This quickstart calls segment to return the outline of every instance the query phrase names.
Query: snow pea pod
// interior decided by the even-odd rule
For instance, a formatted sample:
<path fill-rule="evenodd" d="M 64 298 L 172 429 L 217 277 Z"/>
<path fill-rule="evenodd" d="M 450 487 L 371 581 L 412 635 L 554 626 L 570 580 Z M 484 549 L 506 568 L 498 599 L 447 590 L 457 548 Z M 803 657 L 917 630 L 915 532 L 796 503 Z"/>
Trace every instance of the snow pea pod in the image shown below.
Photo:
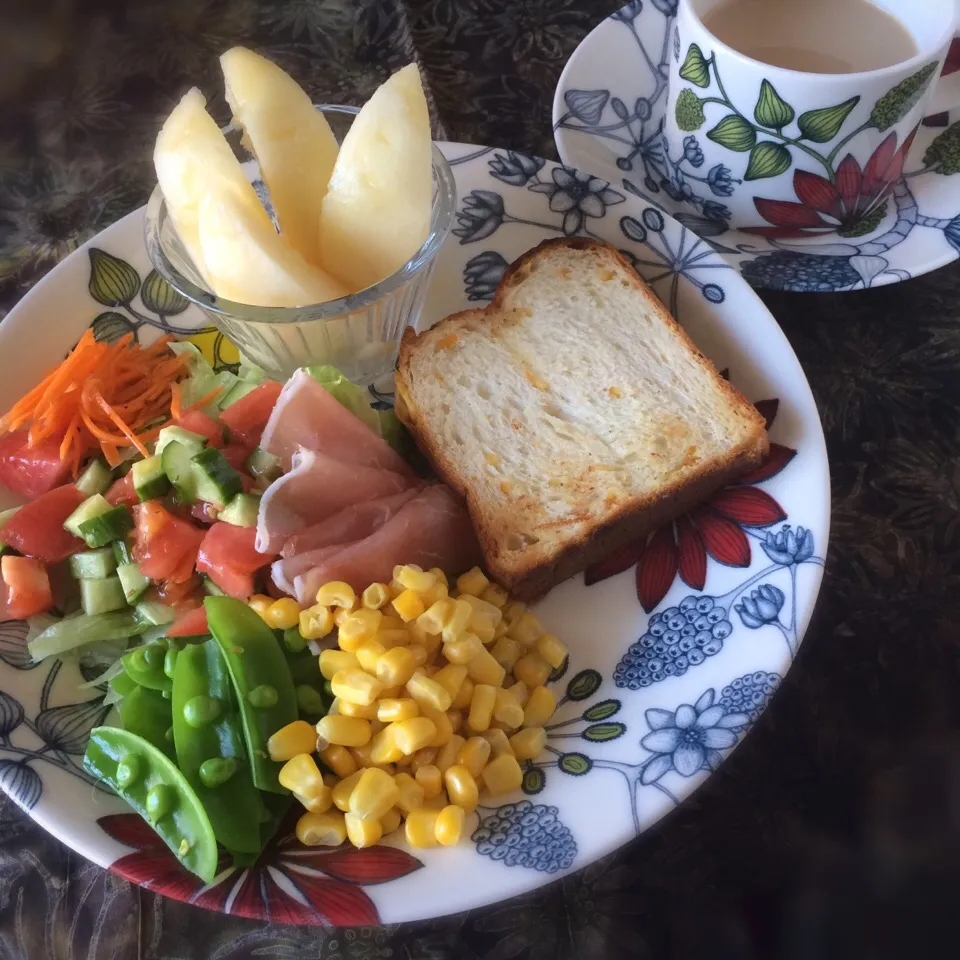
<path fill-rule="evenodd" d="M 112 727 L 96 727 L 91 732 L 83 762 L 85 771 L 106 783 L 152 826 L 183 866 L 209 884 L 215 878 L 218 859 L 217 842 L 209 819 L 198 797 L 174 763 L 147 741 L 128 731 Z"/>
<path fill-rule="evenodd" d="M 174 760 L 174 744 L 167 735 L 172 723 L 171 704 L 160 692 L 134 684 L 132 690 L 125 695 L 119 706 L 120 719 L 123 729 L 143 738 L 169 757 Z"/>
<path fill-rule="evenodd" d="M 164 662 L 168 649 L 168 643 L 163 640 L 157 640 L 127 652 L 122 658 L 124 669 L 128 676 L 139 685 L 157 691 L 169 693 L 172 688 L 172 680 L 164 673 Z"/>
<path fill-rule="evenodd" d="M 179 768 L 198 796 L 211 822 L 217 840 L 230 850 L 252 854 L 261 850 L 259 828 L 260 798 L 251 778 L 231 681 L 220 648 L 213 640 L 185 647 L 177 656 L 173 679 L 172 704 L 174 744 Z"/>
<path fill-rule="evenodd" d="M 296 695 L 288 664 L 280 644 L 274 634 L 257 613 L 241 601 L 228 597 L 209 596 L 204 600 L 210 631 L 224 655 L 237 700 L 254 783 L 258 789 L 279 794 L 287 794 L 277 778 L 282 764 L 271 760 L 267 750 L 267 742 L 272 734 L 298 718 Z"/>

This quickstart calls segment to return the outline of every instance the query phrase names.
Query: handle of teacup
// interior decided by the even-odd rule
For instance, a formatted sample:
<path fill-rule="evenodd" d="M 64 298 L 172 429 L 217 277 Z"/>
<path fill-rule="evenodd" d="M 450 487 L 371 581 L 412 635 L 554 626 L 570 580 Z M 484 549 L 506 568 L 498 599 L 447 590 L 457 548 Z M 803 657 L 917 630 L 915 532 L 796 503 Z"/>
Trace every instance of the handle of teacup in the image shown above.
<path fill-rule="evenodd" d="M 960 108 L 960 70 L 939 78 L 927 108 L 928 116 Z M 954 38 L 953 45 L 957 45 L 960 40 L 960 35 Z M 948 54 L 947 64 L 950 64 L 950 55 Z M 955 49 L 952 45 L 951 50 Z"/>

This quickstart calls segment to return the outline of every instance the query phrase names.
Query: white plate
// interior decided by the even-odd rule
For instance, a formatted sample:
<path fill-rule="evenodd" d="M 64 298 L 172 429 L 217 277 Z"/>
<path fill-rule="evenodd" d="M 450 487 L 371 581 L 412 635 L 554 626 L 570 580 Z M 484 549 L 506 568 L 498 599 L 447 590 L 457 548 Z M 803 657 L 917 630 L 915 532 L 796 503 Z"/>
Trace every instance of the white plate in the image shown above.
<path fill-rule="evenodd" d="M 808 240 L 771 240 L 726 228 L 723 216 L 725 196 L 735 188 L 729 173 L 712 187 L 704 169 L 698 168 L 695 142 L 676 163 L 661 147 L 659 132 L 668 98 L 665 80 L 669 58 L 676 55 L 673 27 L 678 0 L 634 0 L 600 23 L 578 46 L 562 72 L 554 98 L 553 119 L 556 147 L 564 163 L 595 173 L 657 205 L 708 240 L 734 264 L 748 282 L 757 288 L 803 292 L 847 291 L 888 284 L 915 277 L 954 261 L 960 253 L 960 168 L 955 159 L 960 143 L 960 124 L 947 128 L 947 117 L 929 118 L 919 129 L 906 164 L 907 173 L 894 190 L 884 219 L 870 232 L 857 239 L 828 235 Z M 944 153 L 949 141 L 950 165 L 937 164 L 928 150 L 939 136 L 936 153 Z M 960 67 L 960 46 L 956 40 L 947 61 L 947 71 Z"/>
<path fill-rule="evenodd" d="M 590 587 L 581 576 L 557 588 L 536 610 L 546 626 L 570 645 L 570 664 L 552 683 L 561 704 L 550 730 L 547 753 L 526 771 L 525 792 L 496 800 L 468 819 L 467 835 L 455 850 L 406 851 L 403 846 L 329 852 L 280 839 L 253 870 L 226 869 L 209 890 L 183 872 L 147 827 L 121 801 L 92 787 L 80 768 L 87 732 L 103 718 L 102 691 L 77 689 L 82 679 L 76 661 L 29 667 L 24 649 L 25 624 L 0 624 L 0 784 L 43 827 L 87 858 L 164 894 L 235 914 L 305 923 L 394 922 L 427 918 L 511 897 L 584 866 L 646 830 L 708 777 L 755 720 L 791 663 L 813 610 L 829 535 L 828 463 L 818 415 L 802 370 L 776 322 L 741 277 L 701 240 L 657 209 L 586 175 L 508 151 L 447 144 L 459 190 L 458 227 L 443 249 L 432 284 L 426 323 L 489 297 L 507 263 L 544 238 L 580 231 L 623 248 L 715 363 L 772 419 L 775 456 L 766 479 L 730 486 L 688 521 L 657 537 L 641 558 L 625 556 L 601 569 Z M 99 235 L 52 271 L 0 325 L 0 410 L 6 409 L 70 348 L 88 324 L 110 337 L 134 328 L 142 339 L 199 326 L 204 319 L 152 276 L 142 239 L 142 211 L 136 211 Z M 210 329 L 194 337 L 213 359 L 229 360 L 229 346 Z"/>

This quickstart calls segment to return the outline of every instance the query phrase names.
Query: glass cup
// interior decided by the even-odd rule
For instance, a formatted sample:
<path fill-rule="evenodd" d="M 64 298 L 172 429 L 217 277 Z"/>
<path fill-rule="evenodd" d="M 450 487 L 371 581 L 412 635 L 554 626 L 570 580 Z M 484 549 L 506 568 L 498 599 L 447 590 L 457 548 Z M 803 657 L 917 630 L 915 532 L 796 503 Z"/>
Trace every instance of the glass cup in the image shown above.
<path fill-rule="evenodd" d="M 267 307 L 234 302 L 218 297 L 208 286 L 186 252 L 174 228 L 158 185 L 146 206 L 145 239 L 148 254 L 156 270 L 173 288 L 202 309 L 218 329 L 239 348 L 246 358 L 280 381 L 286 380 L 297 367 L 313 364 L 332 364 L 357 385 L 368 385 L 394 371 L 403 330 L 415 324 L 423 307 L 436 257 L 451 227 L 456 205 L 456 185 L 449 165 L 435 144 L 432 157 L 433 197 L 429 234 L 423 245 L 401 269 L 368 288 L 334 301 L 300 307 Z M 359 109 L 351 106 L 318 105 L 340 143 Z M 256 185 L 259 174 L 254 161 L 244 165 Z M 235 148 L 241 160 L 250 161 L 240 146 Z"/>

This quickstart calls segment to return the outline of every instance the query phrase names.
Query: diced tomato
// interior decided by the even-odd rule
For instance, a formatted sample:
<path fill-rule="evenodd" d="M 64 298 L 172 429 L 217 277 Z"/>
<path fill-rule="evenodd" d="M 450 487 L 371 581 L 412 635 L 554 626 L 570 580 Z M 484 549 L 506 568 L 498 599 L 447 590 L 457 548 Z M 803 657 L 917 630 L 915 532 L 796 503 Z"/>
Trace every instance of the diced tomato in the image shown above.
<path fill-rule="evenodd" d="M 245 469 L 245 463 L 251 452 L 252 448 L 243 443 L 231 442 L 225 445 L 221 451 L 224 457 L 231 466 L 242 473 Z"/>
<path fill-rule="evenodd" d="M 134 506 L 140 502 L 133 485 L 133 474 L 131 470 L 124 476 L 113 483 L 105 494 L 105 498 L 113 505 L 124 505 L 130 507 Z"/>
<path fill-rule="evenodd" d="M 220 420 L 230 429 L 232 435 L 241 440 L 251 448 L 259 444 L 261 436 L 282 388 L 281 384 L 271 380 L 266 380 L 249 393 L 222 411 Z"/>
<path fill-rule="evenodd" d="M 67 484 L 40 495 L 21 509 L 2 527 L 2 539 L 8 546 L 21 553 L 48 562 L 57 562 L 76 552 L 86 549 L 85 543 L 68 532 L 63 527 L 63 523 L 85 498 L 74 484 Z"/>
<path fill-rule="evenodd" d="M 182 415 L 176 422 L 178 426 L 207 438 L 211 445 L 219 448 L 223 446 L 224 440 L 224 434 L 223 427 L 218 421 L 199 410 L 193 410 Z"/>
<path fill-rule="evenodd" d="M 42 561 L 32 558 L 7 555 L 0 559 L 0 575 L 6 588 L 6 615 L 14 619 L 24 619 L 51 609 L 53 602 L 50 581 L 46 567 Z"/>
<path fill-rule="evenodd" d="M 203 525 L 208 526 L 216 521 L 216 518 L 219 512 L 218 508 L 204 501 L 199 501 L 190 507 L 190 516 Z"/>
<path fill-rule="evenodd" d="M 189 522 L 174 516 L 157 501 L 147 501 L 134 508 L 137 524 L 133 555 L 143 574 L 151 579 L 164 580 L 175 578 L 186 579 L 184 572 L 189 565 L 191 573 L 195 566 L 196 556 L 205 533 Z"/>
<path fill-rule="evenodd" d="M 157 590 L 157 597 L 161 602 L 174 606 L 178 606 L 185 600 L 201 591 L 201 581 L 192 568 L 189 576 L 180 582 L 172 578 L 167 580 L 160 584 Z"/>
<path fill-rule="evenodd" d="M 239 599 L 247 599 L 253 592 L 253 574 L 272 560 L 275 555 L 259 553 L 255 547 L 256 528 L 240 527 L 218 521 L 208 530 L 201 546 L 197 561 L 197 570 L 208 575 L 226 594 Z"/>
<path fill-rule="evenodd" d="M 167 632 L 167 637 L 201 636 L 210 632 L 205 608 L 201 605 L 195 609 L 188 611 L 177 618 Z"/>
<path fill-rule="evenodd" d="M 59 451 L 62 434 L 47 438 L 30 448 L 27 431 L 16 431 L 0 436 L 0 483 L 15 492 L 31 498 L 51 490 L 65 481 L 70 468 L 68 464 L 61 461 Z"/>

